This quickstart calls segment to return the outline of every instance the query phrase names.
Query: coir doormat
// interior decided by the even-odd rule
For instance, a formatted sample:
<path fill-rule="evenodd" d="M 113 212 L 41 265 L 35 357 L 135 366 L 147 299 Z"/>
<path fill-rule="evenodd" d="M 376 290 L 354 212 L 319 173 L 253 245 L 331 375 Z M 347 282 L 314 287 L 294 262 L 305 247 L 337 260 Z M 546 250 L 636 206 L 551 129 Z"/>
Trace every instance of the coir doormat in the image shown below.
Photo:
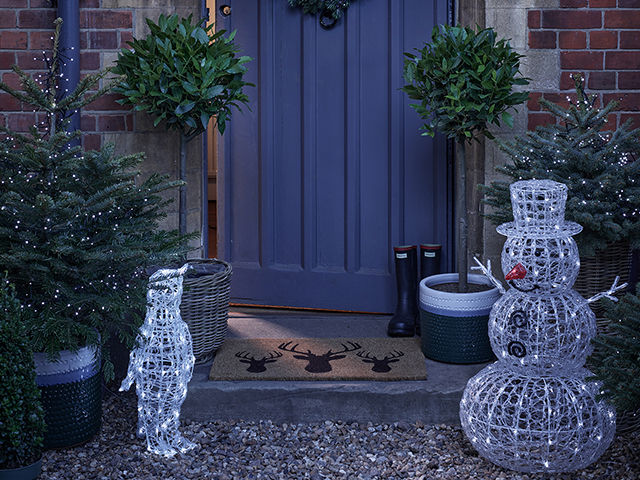
<path fill-rule="evenodd" d="M 354 381 L 371 380 L 380 381 L 423 380 L 427 378 L 424 355 L 421 350 L 420 338 L 361 338 L 241 339 L 227 338 L 217 352 L 208 378 L 215 381 L 246 380 L 279 380 L 283 381 L 304 380 L 350 380 Z"/>

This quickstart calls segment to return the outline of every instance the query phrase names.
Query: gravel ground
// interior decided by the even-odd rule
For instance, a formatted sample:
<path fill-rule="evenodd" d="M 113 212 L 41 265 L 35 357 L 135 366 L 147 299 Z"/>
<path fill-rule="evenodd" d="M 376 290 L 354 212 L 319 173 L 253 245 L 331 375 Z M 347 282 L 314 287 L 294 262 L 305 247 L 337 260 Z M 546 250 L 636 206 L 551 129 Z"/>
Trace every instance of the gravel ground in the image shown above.
<path fill-rule="evenodd" d="M 618 437 L 596 464 L 578 472 L 553 476 L 521 474 L 500 468 L 480 457 L 467 440 L 461 428 L 444 425 L 425 425 L 421 423 L 365 424 L 326 421 L 314 424 L 277 424 L 269 422 L 220 421 L 203 425 L 184 420 L 182 434 L 199 445 L 188 454 L 165 458 L 145 453 L 146 444 L 135 437 L 136 413 L 136 398 L 134 394 L 106 394 L 103 402 L 103 426 L 99 435 L 82 446 L 44 452 L 41 479 L 99 479 L 172 480 L 195 479 L 386 479 L 512 479 L 516 480 L 543 479 L 571 480 L 578 479 L 640 479 L 640 431 Z"/>

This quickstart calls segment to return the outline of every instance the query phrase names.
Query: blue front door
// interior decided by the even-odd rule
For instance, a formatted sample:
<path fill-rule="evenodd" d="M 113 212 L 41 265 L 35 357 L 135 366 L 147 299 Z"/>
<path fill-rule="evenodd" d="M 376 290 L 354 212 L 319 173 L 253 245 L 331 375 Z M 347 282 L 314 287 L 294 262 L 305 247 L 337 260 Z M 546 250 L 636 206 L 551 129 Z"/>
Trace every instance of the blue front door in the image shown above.
<path fill-rule="evenodd" d="M 234 116 L 218 147 L 218 177 L 219 257 L 232 263 L 231 301 L 237 303 L 375 312 L 393 312 L 397 300 L 392 246 L 404 244 L 437 243 L 443 244 L 443 270 L 452 267 L 451 182 L 446 140 L 420 136 L 420 120 L 402 91 L 403 54 L 427 42 L 434 25 L 448 22 L 447 0 L 355 0 L 331 30 L 321 27 L 318 16 L 303 15 L 301 8 L 292 8 L 286 0 L 226 0 L 228 17 L 217 11 L 217 29 L 237 30 L 236 41 L 251 58 L 247 79 L 258 86 L 248 90 L 252 108 Z"/>

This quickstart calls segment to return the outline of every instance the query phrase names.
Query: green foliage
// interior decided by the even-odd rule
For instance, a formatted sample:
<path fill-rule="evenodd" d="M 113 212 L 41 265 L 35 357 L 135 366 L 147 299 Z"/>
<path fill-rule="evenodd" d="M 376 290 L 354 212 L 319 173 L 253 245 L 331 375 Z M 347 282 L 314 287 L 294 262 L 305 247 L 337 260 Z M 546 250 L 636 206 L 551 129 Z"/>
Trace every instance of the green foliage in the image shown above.
<path fill-rule="evenodd" d="M 516 78 L 519 72 L 519 60 L 522 56 L 513 51 L 506 39 L 496 40 L 496 33 L 490 28 L 475 31 L 468 27 L 442 25 L 433 29 L 431 43 L 425 45 L 418 55 L 405 53 L 404 78 L 408 84 L 401 89 L 412 99 L 421 103 L 411 105 L 426 122 L 423 127 L 426 131 L 425 135 L 433 136 L 436 130 L 459 142 L 475 138 L 481 134 L 493 139 L 487 124 L 500 125 L 501 120 L 512 128 L 513 118 L 506 110 L 527 100 L 529 92 L 512 92 L 513 85 L 528 85 L 527 78 Z"/>
<path fill-rule="evenodd" d="M 19 301 L 15 297 L 12 286 L 8 285 L 5 277 L 0 283 L 0 459 L 0 469 L 12 469 L 26 466 L 38 460 L 42 446 L 45 425 L 44 420 L 44 412 L 39 400 L 40 393 L 35 381 L 36 374 L 33 353 L 27 338 Z"/>
<path fill-rule="evenodd" d="M 125 96 L 119 103 L 133 105 L 135 110 L 145 111 L 155 117 L 155 126 L 165 119 L 166 130 L 172 128 L 183 132 L 189 140 L 205 131 L 212 116 L 217 116 L 218 129 L 222 133 L 234 107 L 240 110 L 240 104 L 248 104 L 248 98 L 243 92 L 243 87 L 253 85 L 242 80 L 246 70 L 245 64 L 252 59 L 246 56 L 236 57 L 239 49 L 233 42 L 235 32 L 228 37 L 224 36 L 225 30 L 214 32 L 214 26 L 200 27 L 201 22 L 192 25 L 192 15 L 187 19 L 181 19 L 176 15 L 168 17 L 161 15 L 157 24 L 146 18 L 151 33 L 145 38 L 128 42 L 132 50 L 122 49 L 113 72 L 124 76 L 123 81 L 113 90 Z"/>
<path fill-rule="evenodd" d="M 601 334 L 593 340 L 596 350 L 589 358 L 594 376 L 591 380 L 598 380 L 602 382 L 604 392 L 601 398 L 605 398 L 620 411 L 634 411 L 640 408 L 640 297 L 628 294 L 617 303 L 607 300 L 605 306 L 606 317 L 610 319 L 610 335 Z"/>
<path fill-rule="evenodd" d="M 181 184 L 155 174 L 145 179 L 135 170 L 143 160 L 143 154 L 122 156 L 114 155 L 114 145 L 106 145 L 99 151 L 85 151 L 79 146 L 71 147 L 71 141 L 83 135 L 79 130 L 70 134 L 51 121 L 49 129 L 41 133 L 34 125 L 29 134 L 18 134 L 5 127 L 0 127 L 9 137 L 0 145 L 0 271 L 6 271 L 25 312 L 23 319 L 32 348 L 55 359 L 60 350 L 75 350 L 86 345 L 104 346 L 113 331 L 131 347 L 142 319 L 138 313 L 145 311 L 147 284 L 145 270 L 148 266 L 167 264 L 177 260 L 185 254 L 187 237 L 161 230 L 158 223 L 165 217 L 165 208 L 171 202 L 163 197 L 164 192 Z M 34 103 L 34 108 L 47 110 L 51 96 L 46 90 L 42 95 L 28 91 L 31 84 L 23 78 L 26 92 L 20 98 Z M 90 84 L 82 82 L 71 96 L 84 100 L 77 105 L 78 109 L 92 98 L 86 90 Z M 109 379 L 114 375 L 108 349 L 103 349 L 105 378 Z M 66 111 L 56 111 L 60 118 L 66 118 Z"/>
<path fill-rule="evenodd" d="M 350 1 L 348 0 L 289 0 L 289 4 L 294 7 L 302 7 L 305 14 L 315 14 L 318 12 L 322 12 L 326 11 L 330 12 L 333 18 L 339 18 L 343 15 L 343 10 L 349 7 Z"/>
<path fill-rule="evenodd" d="M 566 207 L 566 218 L 583 225 L 583 231 L 575 237 L 581 256 L 591 256 L 611 243 L 623 240 L 630 241 L 635 248 L 640 247 L 640 162 L 636 161 L 640 150 L 640 129 L 632 130 L 630 120 L 613 131 L 604 130 L 607 125 L 607 117 L 619 106 L 615 101 L 600 109 L 594 107 L 595 98 L 587 95 L 584 91 L 581 77 L 575 76 L 578 101 L 564 108 L 545 99 L 539 100 L 542 107 L 558 119 L 559 123 L 539 127 L 523 136 L 517 136 L 513 142 L 498 142 L 499 148 L 509 155 L 511 162 L 495 169 L 509 177 L 510 181 L 494 181 L 488 186 L 481 186 L 486 196 L 484 202 L 493 207 L 492 213 L 486 215 L 493 223 L 500 224 L 512 220 L 512 215 L 509 188 L 510 183 L 523 179 L 549 179 L 566 184 L 568 188 L 568 197 Z"/>

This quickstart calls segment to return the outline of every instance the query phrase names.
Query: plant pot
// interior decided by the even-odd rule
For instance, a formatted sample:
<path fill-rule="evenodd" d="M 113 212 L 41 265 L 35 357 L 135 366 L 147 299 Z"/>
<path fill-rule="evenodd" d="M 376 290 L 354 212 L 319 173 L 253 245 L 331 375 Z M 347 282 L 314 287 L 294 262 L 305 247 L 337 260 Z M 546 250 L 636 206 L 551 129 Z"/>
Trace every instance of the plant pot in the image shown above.
<path fill-rule="evenodd" d="M 490 361 L 495 358 L 488 335 L 488 327 L 489 315 L 493 305 L 500 297 L 498 289 L 494 287 L 482 292 L 460 293 L 443 292 L 430 287 L 441 284 L 458 282 L 458 273 L 429 276 L 421 281 L 419 287 L 421 336 L 423 354 L 428 358 L 445 363 L 464 364 L 480 363 Z M 487 277 L 480 275 L 468 275 L 469 284 L 492 285 Z"/>
<path fill-rule="evenodd" d="M 12 469 L 0 469 L 0 480 L 33 480 L 37 478 L 41 472 L 42 456 L 41 454 L 40 457 L 37 461 L 30 465 L 24 467 Z"/>
<path fill-rule="evenodd" d="M 99 432 L 101 424 L 101 382 L 100 357 L 95 354 L 96 349 L 92 347 L 83 347 L 76 352 L 62 351 L 58 362 L 49 362 L 43 353 L 34 354 L 36 369 L 36 381 L 41 393 L 41 402 L 45 411 L 45 420 L 47 427 L 44 438 L 44 448 L 62 448 L 80 444 L 89 440 Z"/>

